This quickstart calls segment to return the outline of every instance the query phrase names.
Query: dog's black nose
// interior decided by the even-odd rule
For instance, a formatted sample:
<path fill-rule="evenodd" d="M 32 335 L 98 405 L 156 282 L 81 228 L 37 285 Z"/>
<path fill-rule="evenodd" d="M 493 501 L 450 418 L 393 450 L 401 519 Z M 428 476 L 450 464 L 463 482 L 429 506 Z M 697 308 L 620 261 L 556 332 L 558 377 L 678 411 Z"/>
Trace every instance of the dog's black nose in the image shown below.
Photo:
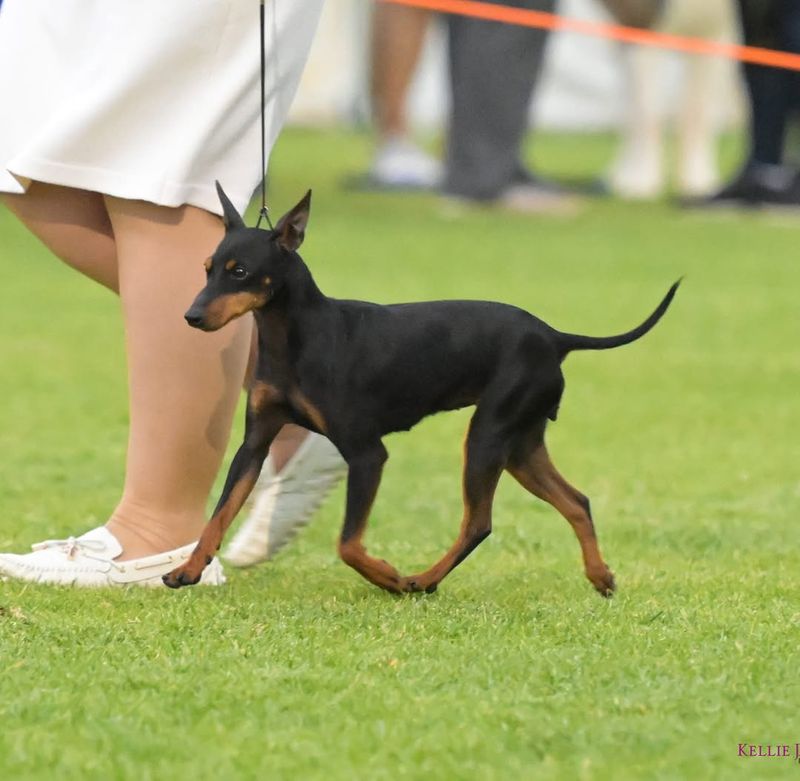
<path fill-rule="evenodd" d="M 196 328 L 201 326 L 203 322 L 203 316 L 196 313 L 190 310 L 185 313 L 185 319 L 189 325 Z"/>

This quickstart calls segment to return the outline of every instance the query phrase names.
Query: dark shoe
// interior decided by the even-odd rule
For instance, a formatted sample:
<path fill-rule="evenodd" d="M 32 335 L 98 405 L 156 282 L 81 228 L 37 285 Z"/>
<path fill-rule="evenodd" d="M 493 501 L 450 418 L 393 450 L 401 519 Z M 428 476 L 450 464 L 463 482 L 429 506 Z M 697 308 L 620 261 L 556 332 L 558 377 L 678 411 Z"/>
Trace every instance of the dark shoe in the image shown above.
<path fill-rule="evenodd" d="M 519 164 L 512 176 L 511 182 L 499 194 L 489 198 L 479 198 L 461 193 L 443 191 L 447 214 L 455 216 L 471 207 L 494 208 L 517 213 L 563 216 L 573 216 L 581 211 L 584 202 L 574 191 L 556 182 L 540 177 Z"/>
<path fill-rule="evenodd" d="M 770 206 L 786 206 L 795 207 L 800 206 L 800 174 L 787 166 L 750 163 L 728 184 L 715 194 L 698 198 L 688 198 L 681 201 L 682 205 L 692 208 L 749 208 L 753 209 Z"/>

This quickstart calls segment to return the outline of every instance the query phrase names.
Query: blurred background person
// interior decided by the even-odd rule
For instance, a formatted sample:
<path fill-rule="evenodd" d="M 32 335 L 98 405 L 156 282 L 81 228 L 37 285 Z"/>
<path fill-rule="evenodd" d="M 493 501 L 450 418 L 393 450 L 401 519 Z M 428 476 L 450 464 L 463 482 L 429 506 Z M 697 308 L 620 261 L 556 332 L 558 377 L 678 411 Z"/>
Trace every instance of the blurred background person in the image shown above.
<path fill-rule="evenodd" d="M 522 158 L 522 145 L 529 127 L 530 104 L 541 73 L 549 32 L 544 30 L 454 15 L 447 15 L 450 86 L 452 97 L 446 142 L 445 172 L 441 190 L 445 195 L 467 202 L 495 205 L 517 211 L 531 212 L 574 213 L 578 201 L 553 184 L 542 180 L 529 170 Z M 517 0 L 513 2 L 494 3 L 544 12 L 554 12 L 556 0 Z"/>
<path fill-rule="evenodd" d="M 432 15 L 426 10 L 377 2 L 372 15 L 370 77 L 372 117 L 377 137 L 377 149 L 367 179 L 368 185 L 384 189 L 429 189 L 441 183 L 446 192 L 465 199 L 533 209 L 562 206 L 564 192 L 528 172 L 520 161 L 509 184 L 505 154 L 516 146 L 517 127 L 529 128 L 531 96 L 539 80 L 546 32 L 516 27 L 520 42 L 517 49 L 510 29 L 515 27 L 455 16 L 445 16 L 449 47 L 450 116 L 445 168 L 413 141 L 408 119 L 409 97 Z M 724 113 L 720 106 L 732 64 L 718 58 L 667 52 L 650 46 L 613 46 L 622 66 L 625 96 L 618 151 L 606 179 L 612 193 L 629 198 L 656 198 L 667 187 L 665 122 L 668 104 L 677 104 L 676 131 L 678 145 L 675 185 L 681 196 L 708 195 L 718 184 L 717 141 Z M 727 42 L 738 37 L 733 0 L 713 0 L 699 5 L 690 0 L 598 0 L 620 24 Z M 684 71 L 677 96 L 667 86 L 674 60 L 680 60 Z M 500 73 L 527 75 L 518 95 L 514 95 L 514 78 L 500 80 Z M 554 10 L 555 2 L 527 4 L 537 10 Z M 492 68 L 480 67 L 483 62 L 492 62 Z M 503 186 L 495 182 L 505 176 Z"/>
<path fill-rule="evenodd" d="M 744 164 L 732 181 L 711 197 L 694 203 L 707 206 L 726 205 L 750 206 L 767 205 L 800 205 L 800 178 L 797 167 L 786 162 L 786 136 L 790 119 L 800 103 L 800 74 L 793 71 L 747 63 L 742 66 L 750 107 L 748 131 L 748 153 Z M 800 54 L 800 3 L 795 0 L 737 0 L 745 44 Z"/>
<path fill-rule="evenodd" d="M 416 72 L 430 22 L 435 17 L 429 10 L 378 2 L 372 11 L 370 48 L 371 56 L 370 83 L 371 111 L 377 147 L 368 175 L 370 185 L 389 189 L 433 189 L 441 183 L 443 169 L 441 162 L 415 143 L 409 128 L 407 105 L 409 91 Z"/>
<path fill-rule="evenodd" d="M 674 118 L 680 139 L 677 185 L 684 194 L 709 192 L 718 177 L 715 141 L 719 131 L 740 120 L 741 104 L 734 63 L 711 57 L 695 57 L 629 45 L 623 58 L 618 43 L 589 36 L 562 34 L 549 38 L 540 72 L 533 74 L 533 101 L 528 94 L 526 123 L 548 132 L 593 132 L 613 129 L 623 136 L 614 170 L 622 182 L 615 192 L 660 192 L 667 179 L 663 162 L 668 139 L 661 127 Z M 426 188 L 446 171 L 414 139 L 415 135 L 434 137 L 441 131 L 445 151 L 451 119 L 459 114 L 450 85 L 459 69 L 448 49 L 451 21 L 448 16 L 379 2 L 368 5 L 352 0 L 329 0 L 323 16 L 321 33 L 292 113 L 294 120 L 309 125 L 368 122 L 375 130 L 376 147 L 366 176 L 355 179 L 360 186 L 383 188 Z M 570 17 L 608 22 L 607 7 L 621 23 L 723 40 L 737 37 L 738 20 L 732 9 L 735 0 L 714 0 L 700 5 L 689 0 L 564 0 L 539 5 Z"/>
<path fill-rule="evenodd" d="M 479 203 L 490 203 L 525 211 L 571 210 L 575 200 L 529 171 L 521 159 L 521 145 L 528 127 L 531 98 L 540 77 L 548 31 L 445 14 L 448 41 L 450 108 L 446 134 L 444 166 L 411 140 L 408 117 L 408 96 L 433 14 L 425 10 L 377 2 L 373 8 L 371 30 L 371 110 L 378 146 L 367 179 L 369 185 L 391 189 L 440 187 L 448 197 Z M 519 0 L 507 4 L 552 13 L 556 0 Z"/>

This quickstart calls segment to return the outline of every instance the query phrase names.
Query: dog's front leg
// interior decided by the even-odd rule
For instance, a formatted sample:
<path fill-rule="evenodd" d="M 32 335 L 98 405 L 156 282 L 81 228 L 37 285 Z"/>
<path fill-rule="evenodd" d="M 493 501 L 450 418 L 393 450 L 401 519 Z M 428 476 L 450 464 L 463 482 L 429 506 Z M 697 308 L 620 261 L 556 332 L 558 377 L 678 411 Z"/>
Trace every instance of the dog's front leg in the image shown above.
<path fill-rule="evenodd" d="M 376 446 L 360 451 L 355 455 L 345 455 L 348 465 L 347 500 L 345 517 L 338 548 L 341 559 L 372 583 L 391 592 L 399 593 L 401 578 L 397 570 L 385 561 L 369 556 L 361 541 L 364 533 L 371 508 L 378 490 L 383 466 L 389 455 L 379 441 Z"/>
<path fill-rule="evenodd" d="M 230 467 L 220 499 L 194 550 L 186 563 L 163 576 L 163 582 L 171 588 L 197 584 L 205 567 L 210 563 L 220 546 L 225 533 L 250 493 L 257 480 L 271 443 L 288 418 L 280 408 L 257 411 L 248 410 L 244 441 L 237 452 Z"/>

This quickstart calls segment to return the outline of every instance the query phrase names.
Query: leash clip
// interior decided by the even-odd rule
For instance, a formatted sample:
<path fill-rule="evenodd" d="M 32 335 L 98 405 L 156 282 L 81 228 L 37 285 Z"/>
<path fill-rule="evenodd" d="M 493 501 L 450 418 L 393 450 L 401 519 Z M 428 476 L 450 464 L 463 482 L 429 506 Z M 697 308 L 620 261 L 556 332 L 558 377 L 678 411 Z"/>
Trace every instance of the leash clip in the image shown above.
<path fill-rule="evenodd" d="M 256 228 L 260 228 L 262 219 L 265 219 L 270 230 L 274 230 L 274 227 L 269 216 L 269 210 L 266 205 L 262 205 L 259 211 L 258 219 L 256 224 Z"/>

